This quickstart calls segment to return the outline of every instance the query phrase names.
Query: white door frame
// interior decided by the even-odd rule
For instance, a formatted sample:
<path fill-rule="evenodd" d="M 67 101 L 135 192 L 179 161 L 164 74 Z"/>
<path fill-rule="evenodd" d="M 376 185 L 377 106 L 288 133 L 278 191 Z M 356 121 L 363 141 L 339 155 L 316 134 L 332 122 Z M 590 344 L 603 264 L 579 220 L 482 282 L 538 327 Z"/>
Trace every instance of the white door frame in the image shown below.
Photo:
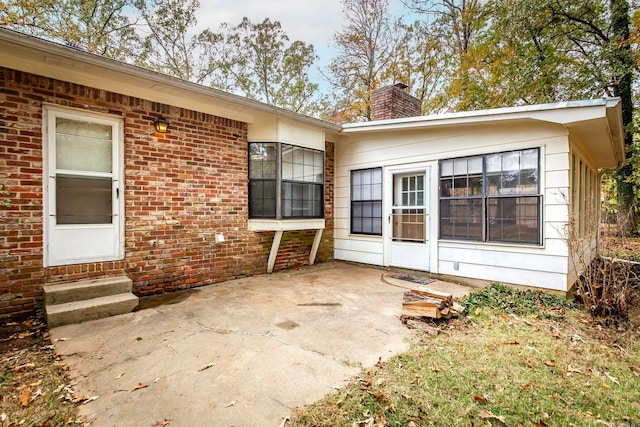
<path fill-rule="evenodd" d="M 392 227 L 390 223 L 393 201 L 393 175 L 398 174 L 416 172 L 425 172 L 426 183 L 425 184 L 425 199 L 428 218 L 428 223 L 426 233 L 429 261 L 429 271 L 433 273 L 438 273 L 437 263 L 438 219 L 438 165 L 437 161 L 410 164 L 389 166 L 383 167 L 383 262 L 385 266 L 392 266 L 391 261 Z"/>
<path fill-rule="evenodd" d="M 122 117 L 103 114 L 45 104 L 43 108 L 42 144 L 43 148 L 43 263 L 44 267 L 94 262 L 123 260 L 125 251 L 125 241 L 124 236 L 125 228 L 124 201 L 125 197 L 124 172 L 124 127 Z M 56 164 L 55 143 L 55 125 L 57 116 L 82 121 L 111 125 L 113 138 L 112 147 L 112 196 L 114 200 L 112 207 L 113 224 L 106 227 L 94 226 L 95 229 L 106 228 L 111 229 L 112 246 L 108 254 L 97 255 L 85 254 L 78 256 L 59 259 L 54 252 L 51 240 L 56 228 L 63 228 L 71 230 L 91 229 L 90 225 L 70 225 L 56 226 L 55 221 L 56 210 L 55 189 Z"/>

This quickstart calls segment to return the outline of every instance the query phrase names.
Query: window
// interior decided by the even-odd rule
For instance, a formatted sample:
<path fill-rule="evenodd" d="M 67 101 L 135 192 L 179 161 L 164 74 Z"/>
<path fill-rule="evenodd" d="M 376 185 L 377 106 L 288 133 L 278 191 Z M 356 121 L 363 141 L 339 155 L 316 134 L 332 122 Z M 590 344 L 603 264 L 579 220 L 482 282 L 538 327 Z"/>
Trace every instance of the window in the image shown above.
<path fill-rule="evenodd" d="M 324 218 L 324 156 L 322 151 L 304 148 L 288 144 L 276 143 L 249 143 L 249 218 L 271 218 L 275 219 L 312 218 Z"/>
<path fill-rule="evenodd" d="M 382 168 L 375 168 L 373 169 L 355 170 L 351 172 L 351 233 L 355 234 L 382 235 Z"/>
<path fill-rule="evenodd" d="M 541 207 L 542 199 L 539 188 L 539 148 L 446 160 L 440 161 L 440 238 L 445 239 L 541 244 Z"/>

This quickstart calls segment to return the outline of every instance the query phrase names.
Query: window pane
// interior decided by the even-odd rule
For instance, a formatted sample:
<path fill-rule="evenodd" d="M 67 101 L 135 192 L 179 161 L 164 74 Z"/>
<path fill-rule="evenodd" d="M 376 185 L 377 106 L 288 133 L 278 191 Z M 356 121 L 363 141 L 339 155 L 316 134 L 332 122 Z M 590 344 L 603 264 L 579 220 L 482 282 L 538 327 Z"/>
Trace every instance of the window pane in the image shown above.
<path fill-rule="evenodd" d="M 491 172 L 498 172 L 502 170 L 502 155 L 500 154 L 492 154 L 486 156 L 486 170 L 488 173 Z"/>
<path fill-rule="evenodd" d="M 425 216 L 424 209 L 394 209 L 392 217 L 392 226 L 393 240 L 400 241 L 425 242 Z"/>
<path fill-rule="evenodd" d="M 112 172 L 112 126 L 78 121 L 57 117 L 56 122 L 56 165 L 57 169 L 98 172 Z"/>
<path fill-rule="evenodd" d="M 539 149 L 531 149 L 441 161 L 440 202 L 440 232 L 441 238 L 527 243 L 540 244 L 540 211 L 541 197 L 539 193 Z M 449 162 L 453 162 L 453 178 L 444 177 L 445 167 Z"/>
<path fill-rule="evenodd" d="M 482 225 L 482 199 L 450 199 L 440 201 L 440 237 L 444 239 L 483 240 Z"/>
<path fill-rule="evenodd" d="M 358 234 L 368 234 L 381 235 L 382 231 L 382 205 L 381 201 L 382 195 L 382 171 L 380 167 L 375 169 L 370 169 L 351 171 L 351 233 Z"/>
<path fill-rule="evenodd" d="M 468 173 L 471 174 L 482 174 L 482 157 L 472 157 L 474 158 L 469 158 L 468 163 Z"/>
<path fill-rule="evenodd" d="M 538 157 L 539 149 L 531 149 L 529 150 L 524 150 L 522 153 L 522 163 L 521 167 L 524 169 L 538 169 Z"/>
<path fill-rule="evenodd" d="M 445 160 L 440 163 L 441 175 L 442 177 L 449 176 L 453 175 L 453 161 L 451 160 Z"/>
<path fill-rule="evenodd" d="M 249 213 L 250 217 L 274 218 L 276 215 L 276 188 L 275 181 L 251 181 L 249 188 Z"/>
<path fill-rule="evenodd" d="M 57 224 L 112 224 L 112 178 L 84 178 L 59 175 L 56 178 L 56 218 Z"/>
<path fill-rule="evenodd" d="M 249 178 L 255 178 L 276 179 L 276 154 L 277 152 L 275 143 L 249 143 Z"/>
<path fill-rule="evenodd" d="M 508 152 L 502 154 L 502 158 L 503 162 L 502 169 L 504 171 L 516 171 L 520 169 L 520 152 Z"/>
<path fill-rule="evenodd" d="M 541 199 L 538 195 L 533 197 L 518 197 L 496 198 L 488 199 L 488 241 L 494 241 L 540 244 L 540 223 L 539 216 Z"/>
<path fill-rule="evenodd" d="M 455 175 L 466 174 L 468 170 L 467 165 L 467 159 L 465 158 L 463 159 L 455 159 L 454 162 L 454 173 Z"/>
<path fill-rule="evenodd" d="M 283 217 L 299 218 L 316 217 L 322 217 L 323 186 L 316 184 L 288 182 L 282 182 L 282 210 Z"/>

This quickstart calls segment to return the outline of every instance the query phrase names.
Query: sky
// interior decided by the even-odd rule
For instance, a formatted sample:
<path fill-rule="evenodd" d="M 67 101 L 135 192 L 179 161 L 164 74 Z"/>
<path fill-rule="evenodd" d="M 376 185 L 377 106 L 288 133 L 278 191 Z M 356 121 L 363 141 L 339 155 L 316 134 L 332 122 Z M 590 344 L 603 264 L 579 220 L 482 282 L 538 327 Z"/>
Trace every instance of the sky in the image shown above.
<path fill-rule="evenodd" d="M 311 72 L 311 79 L 322 84 L 322 79 L 319 68 L 325 69 L 336 52 L 332 36 L 343 27 L 342 6 L 341 0 L 201 0 L 200 7 L 197 17 L 198 22 L 197 29 L 202 30 L 206 28 L 210 28 L 215 31 L 221 22 L 227 22 L 232 25 L 238 25 L 245 16 L 255 23 L 261 22 L 266 18 L 280 22 L 284 31 L 291 41 L 298 40 L 313 44 L 317 54 L 320 58 L 316 67 Z M 391 15 L 396 16 L 403 14 L 403 6 L 400 0 L 389 0 Z"/>

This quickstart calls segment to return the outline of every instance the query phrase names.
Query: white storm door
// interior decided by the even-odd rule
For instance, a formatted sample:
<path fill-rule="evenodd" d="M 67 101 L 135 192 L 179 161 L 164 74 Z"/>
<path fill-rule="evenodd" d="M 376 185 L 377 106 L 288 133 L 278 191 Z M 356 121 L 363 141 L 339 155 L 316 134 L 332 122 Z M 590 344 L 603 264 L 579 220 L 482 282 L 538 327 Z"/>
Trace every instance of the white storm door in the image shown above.
<path fill-rule="evenodd" d="M 45 212 L 45 266 L 52 266 L 122 259 L 124 251 L 123 240 L 123 192 L 121 188 L 122 160 L 122 121 L 97 115 L 83 114 L 46 108 L 44 115 L 46 119 L 45 136 L 47 146 L 45 168 L 46 185 Z"/>
<path fill-rule="evenodd" d="M 418 270 L 429 271 L 430 264 L 429 259 L 429 243 L 428 239 L 429 221 L 428 209 L 429 195 L 429 168 L 414 171 L 397 173 L 391 173 L 392 189 L 389 223 L 389 261 L 392 266 Z"/>

